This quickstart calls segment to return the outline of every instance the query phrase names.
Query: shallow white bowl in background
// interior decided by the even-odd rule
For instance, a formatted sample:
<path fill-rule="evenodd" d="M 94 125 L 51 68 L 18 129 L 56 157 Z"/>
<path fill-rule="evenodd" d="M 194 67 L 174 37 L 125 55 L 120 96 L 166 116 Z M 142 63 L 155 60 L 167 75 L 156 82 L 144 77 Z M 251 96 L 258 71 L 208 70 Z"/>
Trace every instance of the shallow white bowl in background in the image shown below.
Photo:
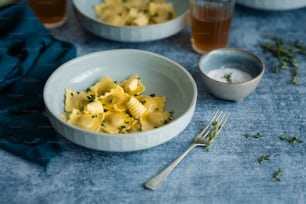
<path fill-rule="evenodd" d="M 47 115 L 53 126 L 60 134 L 69 140 L 81 146 L 97 150 L 121 152 L 141 150 L 149 148 L 166 142 L 178 135 L 187 127 L 193 115 L 195 109 L 197 97 L 197 88 L 193 78 L 185 68 L 171 60 L 160 55 L 145 51 L 129 49 L 123 49 L 121 50 L 115 50 L 96 52 L 76 58 L 62 65 L 49 77 L 44 88 L 43 97 L 46 107 Z M 141 78 L 146 88 L 145 94 L 149 95 L 153 93 L 159 96 L 166 96 L 166 103 L 165 110 L 174 112 L 174 120 L 164 126 L 151 130 L 137 133 L 121 134 L 111 134 L 88 131 L 69 124 L 60 117 L 64 110 L 64 91 L 66 87 L 75 90 L 84 90 L 105 76 L 109 76 L 115 81 L 121 81 L 134 74 L 138 74 Z"/>
<path fill-rule="evenodd" d="M 203 78 L 205 85 L 210 92 L 217 97 L 222 99 L 235 101 L 237 102 L 241 101 L 253 92 L 259 83 L 264 73 L 265 68 L 263 62 L 259 57 L 252 53 L 248 51 L 240 49 L 234 48 L 224 48 L 211 51 L 206 54 L 202 56 L 199 62 L 199 66 L 200 72 Z M 212 70 L 219 69 L 223 69 L 225 68 L 235 68 L 247 73 L 252 76 L 252 79 L 248 81 L 236 83 L 232 83 L 222 82 L 208 76 L 208 73 Z"/>
<path fill-rule="evenodd" d="M 104 1 L 98 0 L 72 0 L 74 11 L 79 22 L 86 30 L 94 34 L 107 39 L 116 41 L 127 42 L 143 42 L 157 40 L 165 38 L 173 35 L 179 32 L 186 27 L 189 23 L 189 0 L 167 0 L 167 2 L 172 3 L 177 14 L 176 18 L 166 22 L 159 24 L 144 26 L 116 26 L 104 23 L 103 23 L 97 19 L 97 16 L 94 10 L 94 5 Z"/>
<path fill-rule="evenodd" d="M 296 9 L 301 8 L 306 6 L 306 0 L 237 0 L 237 3 L 251 8 L 263 10 L 274 10 L 276 11 Z"/>

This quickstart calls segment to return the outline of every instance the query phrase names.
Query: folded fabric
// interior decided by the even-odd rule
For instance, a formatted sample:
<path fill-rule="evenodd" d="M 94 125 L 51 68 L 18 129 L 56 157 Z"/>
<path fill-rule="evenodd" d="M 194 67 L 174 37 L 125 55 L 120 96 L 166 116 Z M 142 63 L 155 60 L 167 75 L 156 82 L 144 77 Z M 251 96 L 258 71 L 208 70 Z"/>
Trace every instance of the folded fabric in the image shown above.
<path fill-rule="evenodd" d="M 56 134 L 52 128 L 47 118 L 43 115 L 44 107 L 42 96 L 44 84 L 52 72 L 60 65 L 76 56 L 76 49 L 71 43 L 65 42 L 54 38 L 38 19 L 26 3 L 16 3 L 0 8 L 0 148 L 4 149 L 28 160 L 45 166 L 51 158 L 60 152 L 60 146 L 57 141 Z"/>

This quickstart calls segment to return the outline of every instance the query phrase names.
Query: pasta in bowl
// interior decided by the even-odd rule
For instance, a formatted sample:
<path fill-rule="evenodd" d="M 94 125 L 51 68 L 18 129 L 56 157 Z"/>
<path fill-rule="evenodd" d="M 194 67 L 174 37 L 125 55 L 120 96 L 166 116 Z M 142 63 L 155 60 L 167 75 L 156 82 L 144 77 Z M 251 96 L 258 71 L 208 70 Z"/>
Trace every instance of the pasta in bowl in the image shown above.
<path fill-rule="evenodd" d="M 76 58 L 62 65 L 50 76 L 45 85 L 44 89 L 43 98 L 45 103 L 47 115 L 52 125 L 57 131 L 61 135 L 72 142 L 87 148 L 103 151 L 124 152 L 141 150 L 149 148 L 165 143 L 180 134 L 187 126 L 190 122 L 195 109 L 197 97 L 197 88 L 195 82 L 192 77 L 184 67 L 169 59 L 151 52 L 129 49 L 120 49 L 118 50 L 102 51 L 89 54 Z M 161 120 L 163 125 L 158 125 L 150 123 L 146 124 L 139 124 L 146 126 L 143 130 L 131 131 L 133 128 L 137 130 L 137 125 L 127 129 L 122 124 L 116 127 L 110 126 L 107 128 L 114 128 L 112 133 L 86 129 L 67 122 L 63 115 L 68 114 L 65 110 L 66 94 L 73 95 L 80 91 L 86 92 L 88 88 L 92 88 L 98 83 L 103 83 L 106 81 L 113 81 L 106 83 L 113 87 L 101 95 L 100 100 L 108 100 L 107 96 L 114 94 L 123 94 L 120 99 L 125 100 L 126 104 L 119 102 L 115 103 L 118 109 L 125 108 L 130 100 L 130 106 L 129 115 L 133 115 L 137 118 L 137 114 L 142 113 L 151 108 L 155 118 L 160 119 L 160 114 L 165 114 Z M 128 86 L 124 88 L 136 91 L 135 86 L 139 83 L 138 78 L 146 89 L 136 92 L 131 91 L 132 95 L 126 96 L 121 87 Z M 86 108 L 83 106 L 82 110 L 91 111 L 97 111 L 101 110 L 101 105 L 87 103 Z M 135 108 L 134 113 L 131 104 L 135 103 L 134 99 L 141 103 L 145 108 Z M 96 99 L 89 94 L 84 97 L 91 102 L 95 102 Z M 97 126 L 103 125 L 107 126 L 107 120 L 101 120 Z M 105 110 L 113 108 L 104 103 Z M 152 100 L 159 101 L 146 104 L 145 101 Z M 110 119 L 113 121 L 120 121 L 116 119 Z M 159 113 L 156 108 L 162 110 Z"/>
<path fill-rule="evenodd" d="M 167 111 L 164 111 L 164 105 L 166 101 L 166 96 L 159 97 L 154 94 L 146 95 L 141 94 L 145 91 L 145 86 L 140 78 L 136 73 L 127 79 L 119 83 L 114 81 L 109 77 L 104 77 L 96 83 L 88 88 L 84 91 L 77 91 L 69 89 L 65 89 L 65 112 L 67 113 L 61 115 L 64 120 L 71 124 L 90 131 L 109 133 L 124 133 L 122 134 L 144 131 L 159 127 L 170 122 L 173 118 L 171 113 Z"/>
<path fill-rule="evenodd" d="M 123 42 L 145 42 L 163 39 L 174 35 L 178 33 L 188 26 L 190 22 L 189 13 L 189 0 L 164 0 L 173 7 L 173 11 L 169 13 L 169 8 L 162 12 L 163 8 L 157 7 L 152 9 L 154 20 L 152 25 L 152 18 L 138 14 L 151 13 L 145 9 L 140 13 L 132 9 L 125 18 L 121 16 L 125 15 L 119 10 L 120 6 L 114 6 L 117 8 L 112 8 L 105 10 L 99 7 L 95 9 L 96 6 L 109 1 L 101 0 L 72 0 L 73 10 L 78 21 L 83 28 L 91 33 L 106 39 Z M 126 18 L 131 19 L 133 20 L 125 20 Z M 165 16 L 165 19 L 160 17 Z M 102 20 L 101 21 L 101 13 L 102 14 Z M 111 2 L 117 2 L 116 0 Z M 129 0 L 128 2 L 133 0 Z"/>

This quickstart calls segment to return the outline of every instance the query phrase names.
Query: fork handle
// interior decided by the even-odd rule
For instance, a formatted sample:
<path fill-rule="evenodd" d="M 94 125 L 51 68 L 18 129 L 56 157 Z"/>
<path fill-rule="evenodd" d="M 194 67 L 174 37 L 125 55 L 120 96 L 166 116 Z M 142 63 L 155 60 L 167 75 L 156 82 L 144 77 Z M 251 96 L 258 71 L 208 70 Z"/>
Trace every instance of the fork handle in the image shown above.
<path fill-rule="evenodd" d="M 196 146 L 195 144 L 191 144 L 185 151 L 172 162 L 164 169 L 157 174 L 146 182 L 144 185 L 145 185 L 145 187 L 151 190 L 153 190 L 157 189 L 160 185 L 174 169 L 187 154 Z"/>

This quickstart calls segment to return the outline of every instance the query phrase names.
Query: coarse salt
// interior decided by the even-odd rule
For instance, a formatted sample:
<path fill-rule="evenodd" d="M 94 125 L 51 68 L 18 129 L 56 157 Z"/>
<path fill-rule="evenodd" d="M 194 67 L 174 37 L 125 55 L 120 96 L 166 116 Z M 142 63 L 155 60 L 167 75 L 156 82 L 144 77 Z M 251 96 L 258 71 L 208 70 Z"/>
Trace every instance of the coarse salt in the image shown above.
<path fill-rule="evenodd" d="M 211 78 L 218 81 L 228 83 L 239 83 L 251 80 L 253 77 L 249 74 L 245 72 L 235 68 L 222 68 L 220 69 L 215 69 L 208 72 L 207 75 Z"/>

